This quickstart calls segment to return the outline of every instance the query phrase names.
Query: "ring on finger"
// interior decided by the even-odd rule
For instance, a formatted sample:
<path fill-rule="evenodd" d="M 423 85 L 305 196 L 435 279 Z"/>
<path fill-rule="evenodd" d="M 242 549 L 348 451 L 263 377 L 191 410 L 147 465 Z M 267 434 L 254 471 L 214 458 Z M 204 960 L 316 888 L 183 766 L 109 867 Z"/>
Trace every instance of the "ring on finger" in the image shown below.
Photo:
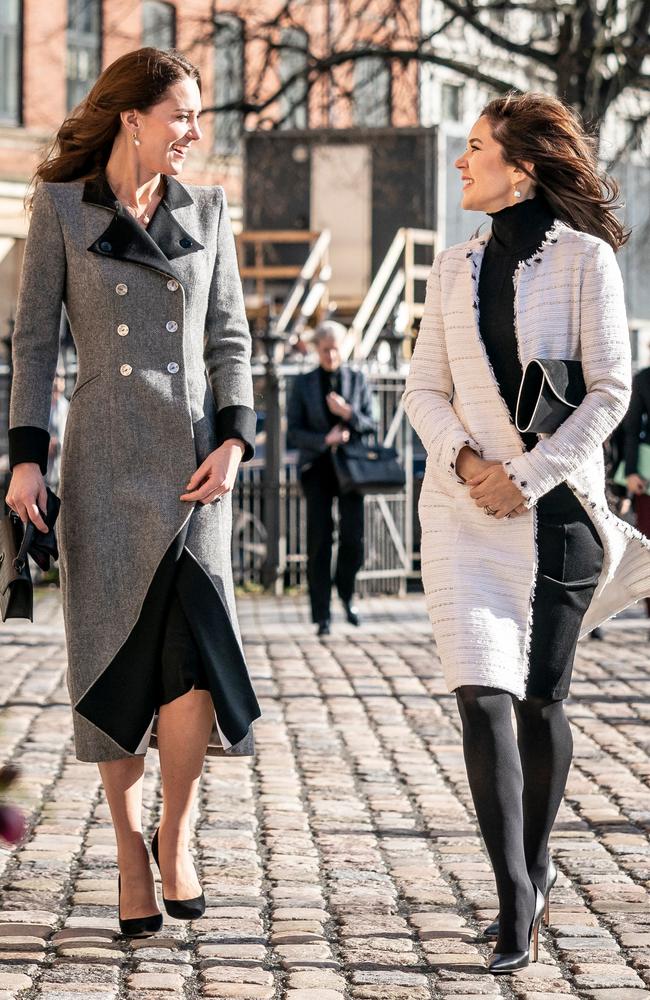
<path fill-rule="evenodd" d="M 496 510 L 491 507 L 492 506 L 486 505 L 484 509 L 484 512 L 489 516 L 493 516 L 496 514 Z"/>

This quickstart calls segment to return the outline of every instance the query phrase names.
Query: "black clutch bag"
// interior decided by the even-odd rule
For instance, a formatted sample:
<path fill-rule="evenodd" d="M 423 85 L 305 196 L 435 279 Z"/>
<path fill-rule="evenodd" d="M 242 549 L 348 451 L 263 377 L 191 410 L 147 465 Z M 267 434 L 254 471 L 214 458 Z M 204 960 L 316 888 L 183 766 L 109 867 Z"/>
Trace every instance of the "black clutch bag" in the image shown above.
<path fill-rule="evenodd" d="M 40 532 L 31 521 L 24 527 L 17 514 L 10 510 L 0 521 L 0 611 L 3 622 L 10 618 L 26 618 L 33 621 L 33 588 L 28 558 L 28 554 L 32 556 L 39 567 L 45 571 L 49 569 L 51 559 L 59 559 L 54 526 L 60 507 L 60 499 L 47 488 L 47 510 L 41 513 L 49 529 L 47 533 Z"/>
<path fill-rule="evenodd" d="M 520 388 L 517 403 L 515 424 L 520 433 L 553 433 L 584 399 L 586 391 L 581 362 L 577 360 L 545 359 L 532 359 L 526 367 Z"/>
<path fill-rule="evenodd" d="M 390 494 L 402 492 L 405 485 L 405 473 L 399 462 L 396 449 L 362 442 L 354 442 L 337 446 L 332 453 L 333 462 L 340 492 L 344 494 L 352 492 L 363 494 Z"/>
<path fill-rule="evenodd" d="M 4 516 L 0 522 L 0 608 L 3 622 L 10 618 L 27 618 L 33 622 L 33 595 L 32 582 L 27 555 L 27 551 L 35 527 L 30 523 L 25 530 L 21 520 L 13 511 Z"/>

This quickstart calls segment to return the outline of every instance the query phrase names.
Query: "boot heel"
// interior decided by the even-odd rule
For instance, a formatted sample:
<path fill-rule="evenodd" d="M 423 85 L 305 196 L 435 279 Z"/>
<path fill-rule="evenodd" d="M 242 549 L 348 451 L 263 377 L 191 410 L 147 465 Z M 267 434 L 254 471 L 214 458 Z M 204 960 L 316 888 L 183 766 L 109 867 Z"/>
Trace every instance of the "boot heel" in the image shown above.
<path fill-rule="evenodd" d="M 536 924 L 533 930 L 533 935 L 532 962 L 538 962 L 539 940 L 539 924 Z"/>
<path fill-rule="evenodd" d="M 550 896 L 547 895 L 545 899 L 544 916 L 544 924 L 549 927 L 550 919 Z"/>

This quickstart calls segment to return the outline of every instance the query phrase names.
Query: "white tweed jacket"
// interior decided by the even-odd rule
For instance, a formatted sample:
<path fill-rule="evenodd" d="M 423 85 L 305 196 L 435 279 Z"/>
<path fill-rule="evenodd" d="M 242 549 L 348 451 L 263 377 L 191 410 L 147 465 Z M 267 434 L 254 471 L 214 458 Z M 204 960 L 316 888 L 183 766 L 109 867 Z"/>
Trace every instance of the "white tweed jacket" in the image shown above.
<path fill-rule="evenodd" d="M 426 302 L 403 399 L 405 409 L 428 454 L 419 510 L 422 529 L 422 573 L 427 605 L 449 690 L 466 683 L 500 687 L 521 698 L 525 695 L 536 570 L 536 502 L 553 487 L 566 480 L 589 514 L 604 546 L 604 562 L 596 591 L 583 622 L 582 634 L 650 592 L 650 543 L 606 506 L 602 444 L 626 413 L 631 387 L 630 351 L 621 274 L 612 249 L 605 242 L 556 220 L 535 257 L 519 263 L 515 276 L 515 328 L 522 367 L 535 357 L 581 360 L 587 389 L 585 399 L 553 435 L 542 435 L 535 448 L 527 453 L 500 392 L 479 332 L 478 280 L 487 238 L 474 239 L 437 254 L 428 282 Z M 524 495 L 528 512 L 516 518 L 498 520 L 484 516 L 455 472 L 456 455 L 466 443 L 487 459 L 501 461 Z"/>

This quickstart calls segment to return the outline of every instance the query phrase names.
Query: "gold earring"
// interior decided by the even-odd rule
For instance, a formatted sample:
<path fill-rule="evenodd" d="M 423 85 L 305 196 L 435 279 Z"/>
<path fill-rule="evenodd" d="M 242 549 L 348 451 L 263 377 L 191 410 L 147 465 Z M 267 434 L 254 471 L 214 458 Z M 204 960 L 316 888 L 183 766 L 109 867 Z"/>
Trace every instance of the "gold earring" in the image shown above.
<path fill-rule="evenodd" d="M 141 144 L 139 139 L 137 136 L 137 132 L 132 132 L 132 137 L 134 145 L 138 146 Z"/>

